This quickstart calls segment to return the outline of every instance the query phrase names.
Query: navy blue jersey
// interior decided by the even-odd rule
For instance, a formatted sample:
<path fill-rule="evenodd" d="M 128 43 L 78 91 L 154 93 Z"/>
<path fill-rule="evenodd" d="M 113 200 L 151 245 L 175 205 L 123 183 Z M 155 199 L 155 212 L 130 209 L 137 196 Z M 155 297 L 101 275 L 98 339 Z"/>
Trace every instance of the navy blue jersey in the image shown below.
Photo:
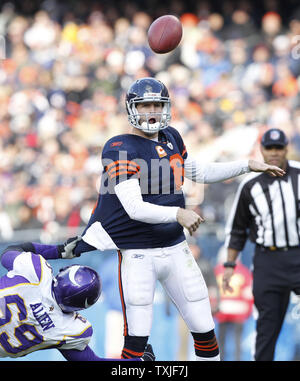
<path fill-rule="evenodd" d="M 184 160 L 187 154 L 182 138 L 176 129 L 169 127 L 159 132 L 159 138 L 158 142 L 133 134 L 127 134 L 116 136 L 107 141 L 102 152 L 103 171 L 101 181 L 101 186 L 98 201 L 86 229 L 98 220 L 119 249 L 150 248 L 165 247 L 175 245 L 185 239 L 182 226 L 178 223 L 150 224 L 130 219 L 114 192 L 114 186 L 121 181 L 133 178 L 137 178 L 141 187 L 143 200 L 157 205 L 185 207 L 184 195 L 181 189 L 184 177 Z"/>

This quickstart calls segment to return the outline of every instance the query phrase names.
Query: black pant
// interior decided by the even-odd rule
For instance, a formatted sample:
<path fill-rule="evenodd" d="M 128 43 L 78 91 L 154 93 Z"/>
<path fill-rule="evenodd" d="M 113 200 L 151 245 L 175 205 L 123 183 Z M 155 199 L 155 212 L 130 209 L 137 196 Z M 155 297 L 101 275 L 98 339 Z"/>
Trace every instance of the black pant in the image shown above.
<path fill-rule="evenodd" d="M 289 302 L 290 293 L 293 289 L 297 294 L 300 287 L 300 248 L 295 248 L 284 251 L 279 250 L 271 251 L 260 247 L 256 247 L 254 259 L 253 284 L 254 303 L 258 311 L 258 317 L 256 327 L 257 332 L 255 350 L 255 361 L 273 361 L 276 343 L 282 326 Z"/>

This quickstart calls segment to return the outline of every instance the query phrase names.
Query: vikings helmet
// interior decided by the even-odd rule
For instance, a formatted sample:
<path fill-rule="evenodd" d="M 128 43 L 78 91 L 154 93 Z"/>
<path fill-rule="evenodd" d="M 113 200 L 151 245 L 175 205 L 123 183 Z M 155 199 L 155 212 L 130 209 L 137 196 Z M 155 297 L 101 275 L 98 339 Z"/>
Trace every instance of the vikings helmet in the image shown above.
<path fill-rule="evenodd" d="M 101 292 L 101 281 L 97 272 L 91 268 L 87 266 L 75 265 L 71 265 L 60 270 L 56 277 L 53 280 L 52 289 L 56 300 L 62 311 L 67 313 L 81 310 L 91 306 L 99 299 Z"/>
<path fill-rule="evenodd" d="M 153 78 L 147 77 L 136 80 L 129 89 L 126 95 L 126 107 L 130 124 L 134 127 L 140 129 L 146 133 L 151 134 L 155 133 L 162 129 L 168 127 L 171 118 L 170 109 L 170 105 L 171 105 L 168 91 L 165 85 L 160 81 Z M 160 102 L 163 106 L 162 112 L 153 114 L 151 113 L 139 114 L 136 105 L 140 103 L 145 103 L 148 102 Z M 141 122 L 141 116 L 143 116 L 144 121 Z M 151 119 L 154 119 L 154 123 L 151 123 Z"/>

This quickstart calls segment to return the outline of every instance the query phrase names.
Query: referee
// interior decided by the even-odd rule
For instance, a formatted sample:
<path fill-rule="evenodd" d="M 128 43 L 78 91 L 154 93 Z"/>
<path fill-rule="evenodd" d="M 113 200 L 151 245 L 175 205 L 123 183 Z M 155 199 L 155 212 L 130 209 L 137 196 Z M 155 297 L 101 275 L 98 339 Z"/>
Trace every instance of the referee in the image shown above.
<path fill-rule="evenodd" d="M 300 286 L 300 163 L 293 161 L 287 160 L 287 149 L 288 141 L 283 131 L 276 129 L 270 129 L 263 136 L 261 142 L 261 150 L 264 160 L 267 164 L 276 165 L 286 172 L 283 177 L 272 177 L 267 174 L 255 174 L 247 176 L 239 186 L 226 227 L 226 234 L 227 262 L 224 263 L 225 269 L 222 286 L 224 291 L 232 291 L 230 284 L 230 279 L 234 272 L 235 262 L 240 251 L 242 251 L 248 238 L 256 244 L 255 253 L 253 261 L 253 290 L 254 302 L 258 312 L 256 327 L 257 332 L 254 359 L 258 361 L 273 361 L 275 348 L 289 302 L 290 292 L 293 291 L 299 294 Z"/>

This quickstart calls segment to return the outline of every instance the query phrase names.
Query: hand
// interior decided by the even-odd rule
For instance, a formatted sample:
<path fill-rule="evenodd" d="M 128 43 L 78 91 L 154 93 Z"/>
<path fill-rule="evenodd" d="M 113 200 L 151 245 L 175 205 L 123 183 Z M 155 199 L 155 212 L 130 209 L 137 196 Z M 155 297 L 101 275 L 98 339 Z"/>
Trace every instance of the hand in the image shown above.
<path fill-rule="evenodd" d="M 249 164 L 248 164 L 251 171 L 256 172 L 260 172 L 269 173 L 270 175 L 274 177 L 279 176 L 283 176 L 285 173 L 286 172 L 282 169 L 276 166 L 267 164 L 266 163 L 253 160 L 249 160 Z"/>
<path fill-rule="evenodd" d="M 234 268 L 227 267 L 224 272 L 222 282 L 222 289 L 224 293 L 227 291 L 231 292 L 235 291 L 233 289 L 230 285 L 230 280 L 234 272 Z"/>
<path fill-rule="evenodd" d="M 190 235 L 192 235 L 198 228 L 203 221 L 204 223 L 204 219 L 196 213 L 194 211 L 181 208 L 180 207 L 177 213 L 177 220 L 179 224 L 188 229 Z"/>
<path fill-rule="evenodd" d="M 155 357 L 156 358 L 154 354 L 153 349 L 151 344 L 147 344 L 143 355 L 141 358 L 143 361 L 155 361 Z"/>
<path fill-rule="evenodd" d="M 77 257 L 76 256 L 73 251 L 75 249 L 77 242 L 79 242 L 81 240 L 81 236 L 77 236 L 75 237 L 69 238 L 65 243 L 61 245 L 57 245 L 57 248 L 61 258 L 66 259 L 71 259 L 75 257 Z"/>

